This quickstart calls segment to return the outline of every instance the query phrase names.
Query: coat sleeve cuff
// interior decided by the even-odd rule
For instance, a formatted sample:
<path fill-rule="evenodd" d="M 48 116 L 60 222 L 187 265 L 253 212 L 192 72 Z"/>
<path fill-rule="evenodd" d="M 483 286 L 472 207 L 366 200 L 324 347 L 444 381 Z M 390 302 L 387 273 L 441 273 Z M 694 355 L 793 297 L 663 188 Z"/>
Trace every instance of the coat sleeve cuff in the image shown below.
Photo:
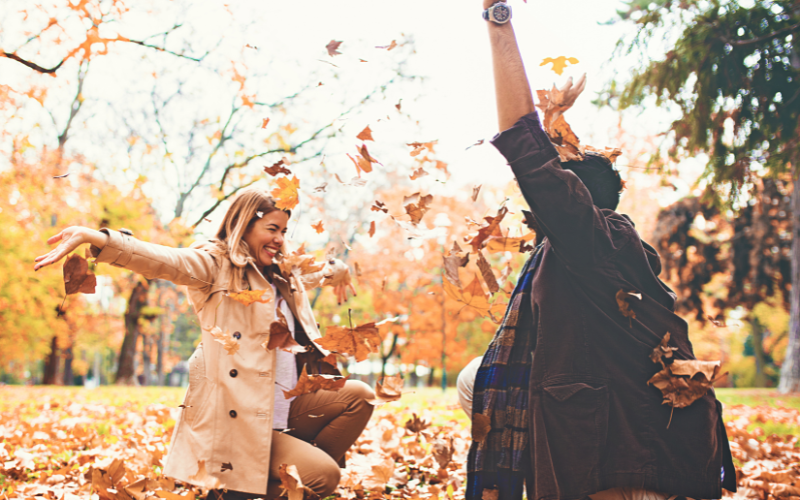
<path fill-rule="evenodd" d="M 513 168 L 518 161 L 525 159 L 535 160 L 536 164 L 542 165 L 553 159 L 558 157 L 558 153 L 541 125 L 537 112 L 533 111 L 519 119 L 512 127 L 496 135 L 491 142 L 506 159 Z"/>
<path fill-rule="evenodd" d="M 106 263 L 118 267 L 125 267 L 130 261 L 133 254 L 133 237 L 107 228 L 103 228 L 99 230 L 109 236 L 108 240 L 102 249 L 92 245 L 90 249 L 91 255 L 95 257 L 97 263 Z"/>

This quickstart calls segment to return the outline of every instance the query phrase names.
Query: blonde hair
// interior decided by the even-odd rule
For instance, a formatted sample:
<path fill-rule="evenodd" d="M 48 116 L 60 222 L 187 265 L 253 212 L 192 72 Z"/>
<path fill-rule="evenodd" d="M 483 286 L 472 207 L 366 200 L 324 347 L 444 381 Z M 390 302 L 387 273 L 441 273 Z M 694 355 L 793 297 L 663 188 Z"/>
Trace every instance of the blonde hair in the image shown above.
<path fill-rule="evenodd" d="M 249 228 L 264 215 L 277 210 L 274 199 L 262 188 L 251 186 L 241 190 L 228 209 L 221 223 L 214 240 L 216 254 L 227 257 L 233 265 L 231 280 L 227 286 L 230 292 L 241 292 L 247 264 L 253 261 L 248 245 L 244 240 L 244 236 Z M 290 217 L 291 211 L 284 210 Z"/>

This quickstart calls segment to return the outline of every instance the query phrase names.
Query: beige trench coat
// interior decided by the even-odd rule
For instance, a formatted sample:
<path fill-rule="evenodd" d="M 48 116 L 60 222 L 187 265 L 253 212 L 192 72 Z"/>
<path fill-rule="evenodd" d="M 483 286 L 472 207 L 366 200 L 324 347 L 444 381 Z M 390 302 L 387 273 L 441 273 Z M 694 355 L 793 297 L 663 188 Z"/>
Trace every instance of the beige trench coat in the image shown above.
<path fill-rule="evenodd" d="M 179 249 L 143 242 L 120 232 L 102 229 L 110 237 L 103 250 L 94 249 L 96 261 L 126 268 L 151 279 L 164 279 L 189 288 L 189 298 L 202 327 L 202 342 L 189 360 L 190 380 L 183 407 L 176 425 L 163 474 L 184 482 L 210 488 L 216 477 L 224 488 L 263 495 L 267 488 L 273 418 L 275 353 L 260 346 L 269 337 L 269 326 L 274 320 L 274 294 L 269 283 L 256 266 L 249 263 L 246 271 L 247 289 L 266 290 L 261 299 L 268 301 L 245 306 L 226 295 L 226 287 L 233 266 L 229 259 L 211 256 L 209 243 Z M 295 269 L 289 280 L 295 317 L 310 340 L 321 338 L 305 289 L 319 285 L 324 276 L 331 276 L 331 269 L 317 273 L 301 277 Z M 238 351 L 232 356 L 209 333 L 216 326 L 240 343 Z M 198 472 L 201 461 L 210 477 L 199 477 Z M 321 356 L 329 353 L 315 345 Z"/>

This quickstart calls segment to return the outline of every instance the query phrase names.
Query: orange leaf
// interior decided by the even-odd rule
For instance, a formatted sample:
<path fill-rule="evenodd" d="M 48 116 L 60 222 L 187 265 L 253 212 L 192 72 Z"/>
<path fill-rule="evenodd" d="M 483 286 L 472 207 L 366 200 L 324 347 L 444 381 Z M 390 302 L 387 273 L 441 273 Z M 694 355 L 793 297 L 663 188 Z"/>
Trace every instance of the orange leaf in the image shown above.
<path fill-rule="evenodd" d="M 295 175 L 290 179 L 287 177 L 278 177 L 275 181 L 278 186 L 270 192 L 275 200 L 275 207 L 281 210 L 290 210 L 297 206 L 299 202 L 298 192 L 299 186 L 299 181 Z"/>
<path fill-rule="evenodd" d="M 337 51 L 343 41 L 339 41 L 331 40 L 326 46 L 329 56 L 333 57 L 333 56 L 342 54 L 341 53 Z"/>
<path fill-rule="evenodd" d="M 577 58 L 571 57 L 560 56 L 554 59 L 550 57 L 546 58 L 541 62 L 540 67 L 551 63 L 553 64 L 552 69 L 556 74 L 561 75 L 568 64 L 576 64 L 579 62 Z"/>
<path fill-rule="evenodd" d="M 340 354 L 348 354 L 353 355 L 358 362 L 365 360 L 370 353 L 378 352 L 382 340 L 379 331 L 374 321 L 354 328 L 350 327 L 328 326 L 323 337 L 314 341 L 326 350 L 336 352 Z"/>
<path fill-rule="evenodd" d="M 298 379 L 297 385 L 290 391 L 283 391 L 286 399 L 323 390 L 328 390 L 337 391 L 345 385 L 347 378 L 340 375 L 308 375 L 305 365 Z"/>
<path fill-rule="evenodd" d="M 407 213 L 411 218 L 412 224 L 418 224 L 424 215 L 430 208 L 428 205 L 432 202 L 433 197 L 432 195 L 428 195 L 420 197 L 420 193 L 418 192 L 403 198 L 403 204 Z"/>
<path fill-rule="evenodd" d="M 483 245 L 487 238 L 489 238 L 495 231 L 499 229 L 499 225 L 502 220 L 509 210 L 505 207 L 501 207 L 498 211 L 496 217 L 485 217 L 484 219 L 487 223 L 487 225 L 480 228 L 477 234 L 468 242 L 473 248 L 473 252 L 477 252 Z"/>
<path fill-rule="evenodd" d="M 374 236 L 376 227 L 375 221 L 371 221 L 370 224 L 369 235 L 370 237 Z"/>
<path fill-rule="evenodd" d="M 246 306 L 248 306 L 256 302 L 263 303 L 268 303 L 272 301 L 272 298 L 262 299 L 263 294 L 266 293 L 266 290 L 247 290 L 242 292 L 231 292 L 226 295 L 232 299 Z"/>
<path fill-rule="evenodd" d="M 419 167 L 419 168 L 413 171 L 411 177 L 410 175 L 410 180 L 415 180 L 419 178 L 430 174 L 421 167 Z"/>
<path fill-rule="evenodd" d="M 323 223 L 324 222 L 320 220 L 318 223 L 314 224 L 312 224 L 312 226 L 316 231 L 319 234 L 323 232 L 324 230 Z"/>
<path fill-rule="evenodd" d="M 266 128 L 270 120 L 270 118 L 263 118 L 261 127 L 262 129 Z"/>
<path fill-rule="evenodd" d="M 227 351 L 228 355 L 235 355 L 240 346 L 239 342 L 232 336 L 228 330 L 223 333 L 220 327 L 216 326 L 209 332 L 215 341 L 222 344 L 223 348 Z"/>
<path fill-rule="evenodd" d="M 357 139 L 358 139 L 362 141 L 371 141 L 375 142 L 372 136 L 371 130 L 369 126 L 367 126 L 357 135 Z"/>

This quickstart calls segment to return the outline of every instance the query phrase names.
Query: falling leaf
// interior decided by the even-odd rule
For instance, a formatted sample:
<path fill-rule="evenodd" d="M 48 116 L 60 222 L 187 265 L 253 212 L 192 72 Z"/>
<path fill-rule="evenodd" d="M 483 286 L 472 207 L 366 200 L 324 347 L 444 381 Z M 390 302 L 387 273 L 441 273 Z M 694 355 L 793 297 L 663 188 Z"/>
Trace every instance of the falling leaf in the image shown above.
<path fill-rule="evenodd" d="M 348 153 L 346 155 L 356 167 L 357 173 L 359 176 L 362 171 L 369 174 L 372 170 L 372 163 L 360 155 L 356 155 L 355 158 Z"/>
<path fill-rule="evenodd" d="M 293 397 L 316 392 L 320 390 L 326 390 L 337 391 L 345 385 L 347 378 L 340 375 L 328 375 L 322 374 L 308 375 L 306 369 L 305 365 L 298 379 L 297 385 L 290 391 L 283 391 L 285 399 L 289 399 Z"/>
<path fill-rule="evenodd" d="M 372 206 L 371 207 L 371 211 L 372 211 L 388 213 L 388 209 L 384 203 L 380 201 L 376 200 Z"/>
<path fill-rule="evenodd" d="M 623 316 L 629 318 L 631 320 L 636 318 L 636 313 L 632 310 L 631 310 L 629 301 L 632 296 L 641 300 L 643 296 L 635 291 L 627 292 L 621 289 L 616 293 L 616 299 L 619 309 Z"/>
<path fill-rule="evenodd" d="M 295 175 L 290 179 L 287 177 L 279 177 L 274 180 L 278 186 L 270 192 L 275 201 L 275 207 L 280 210 L 292 210 L 299 202 L 298 193 L 299 181 Z"/>
<path fill-rule="evenodd" d="M 419 178 L 424 176 L 429 175 L 422 167 L 419 167 L 419 168 L 413 171 L 410 177 L 410 180 L 415 180 Z"/>
<path fill-rule="evenodd" d="M 431 426 L 431 422 L 427 420 L 419 418 L 416 413 L 412 413 L 412 417 L 405 423 L 404 427 L 408 430 L 413 433 L 419 433 L 424 430 Z"/>
<path fill-rule="evenodd" d="M 664 367 L 665 365 L 663 358 L 670 359 L 673 357 L 673 352 L 677 350 L 677 348 L 671 347 L 668 344 L 671 334 L 667 331 L 659 345 L 654 348 L 650 354 L 650 358 L 653 363 L 661 363 Z"/>
<path fill-rule="evenodd" d="M 232 472 L 233 468 L 232 463 L 228 462 L 224 462 L 226 463 L 222 463 L 220 472 L 223 472 L 227 470 L 231 470 Z"/>
<path fill-rule="evenodd" d="M 210 219 L 206 218 L 202 219 L 205 220 L 205 221 L 210 223 L 213 221 Z"/>
<path fill-rule="evenodd" d="M 68 173 L 56 176 L 53 176 L 53 179 L 62 179 L 67 177 L 71 174 L 70 173 L 69 171 Z"/>
<path fill-rule="evenodd" d="M 291 171 L 285 167 L 287 163 L 285 158 L 283 158 L 269 167 L 264 166 L 264 171 L 270 175 L 274 177 L 280 174 L 290 175 Z"/>
<path fill-rule="evenodd" d="M 323 232 L 324 232 L 323 222 L 321 219 L 318 223 L 314 224 L 312 224 L 312 228 L 314 228 L 318 234 L 321 234 Z"/>
<path fill-rule="evenodd" d="M 485 248 L 489 253 L 506 252 L 516 252 L 523 253 L 532 250 L 534 247 L 526 243 L 535 239 L 535 233 L 531 232 L 522 237 L 518 237 L 514 238 L 505 236 L 492 236 L 487 239 Z"/>
<path fill-rule="evenodd" d="M 325 265 L 324 263 L 317 263 L 314 256 L 305 253 L 304 245 L 297 250 L 283 257 L 278 264 L 283 275 L 287 276 L 291 276 L 296 269 L 302 275 L 317 272 L 323 269 Z M 283 278 L 277 274 L 273 276 L 277 278 Z"/>
<path fill-rule="evenodd" d="M 62 268 L 66 294 L 68 295 L 78 293 L 91 294 L 95 293 L 96 287 L 96 276 L 89 270 L 87 260 L 76 254 L 72 254 L 66 260 Z"/>
<path fill-rule="evenodd" d="M 579 60 L 573 57 L 560 56 L 556 58 L 545 58 L 540 64 L 540 67 L 551 63 L 553 64 L 552 69 L 556 74 L 561 75 L 568 64 L 568 63 L 573 65 L 579 63 Z"/>
<path fill-rule="evenodd" d="M 707 319 L 713 324 L 718 327 L 724 327 L 726 326 L 724 321 L 724 317 L 722 320 L 711 317 L 713 316 L 707 315 Z"/>
<path fill-rule="evenodd" d="M 481 316 L 491 316 L 490 311 L 491 306 L 485 293 L 482 288 L 478 277 L 476 275 L 472 282 L 465 289 L 460 289 L 451 284 L 447 279 L 443 281 L 445 293 L 451 298 L 461 303 L 466 307 L 472 310 Z"/>
<path fill-rule="evenodd" d="M 480 191 L 482 186 L 483 185 L 478 185 L 474 187 L 473 186 L 473 190 L 471 198 L 473 202 L 476 202 Z"/>
<path fill-rule="evenodd" d="M 270 120 L 270 118 L 263 118 L 261 127 L 262 129 L 266 128 Z"/>
<path fill-rule="evenodd" d="M 239 342 L 232 336 L 228 330 L 223 333 L 220 327 L 216 326 L 209 331 L 213 339 L 222 345 L 229 355 L 235 355 L 240 346 Z"/>
<path fill-rule="evenodd" d="M 370 224 L 370 228 L 368 233 L 370 237 L 373 237 L 375 233 L 376 227 L 375 221 L 371 221 Z"/>
<path fill-rule="evenodd" d="M 491 417 L 478 413 L 473 415 L 471 431 L 471 436 L 473 441 L 478 443 L 483 442 L 488 435 L 491 429 Z"/>
<path fill-rule="evenodd" d="M 426 149 L 427 149 L 431 152 L 434 152 L 434 145 L 439 141 L 424 142 L 426 143 L 418 142 L 407 143 L 407 145 L 412 147 L 414 149 L 410 152 L 410 156 L 416 156 Z"/>
<path fill-rule="evenodd" d="M 505 207 L 501 207 L 498 211 L 496 217 L 485 217 L 484 220 L 487 224 L 479 229 L 478 232 L 469 242 L 473 249 L 473 253 L 479 251 L 482 247 L 487 238 L 489 238 L 495 231 L 499 229 L 499 225 L 509 210 Z"/>
<path fill-rule="evenodd" d="M 375 405 L 383 404 L 398 400 L 402 397 L 404 381 L 401 376 L 388 376 L 383 378 L 382 382 L 376 382 L 375 393 L 377 398 L 366 401 Z"/>
<path fill-rule="evenodd" d="M 385 49 L 388 51 L 390 51 L 398 46 L 396 40 L 392 40 L 390 44 L 385 46 L 376 46 L 377 49 Z"/>
<path fill-rule="evenodd" d="M 482 145 L 485 141 L 484 139 L 481 139 L 479 140 L 473 144 L 467 147 L 466 150 L 470 149 L 470 148 Z"/>
<path fill-rule="evenodd" d="M 601 150 L 588 145 L 584 147 L 586 151 L 591 151 L 596 152 L 604 156 L 612 163 L 616 160 L 616 158 L 622 154 L 622 150 L 620 148 L 616 148 L 606 147 L 602 150 Z"/>
<path fill-rule="evenodd" d="M 247 290 L 240 292 L 229 292 L 227 296 L 236 301 L 246 306 L 250 305 L 257 302 L 266 304 L 271 302 L 273 298 L 262 299 L 262 297 L 266 292 L 266 290 Z"/>
<path fill-rule="evenodd" d="M 326 192 L 327 187 L 328 183 L 324 183 L 314 188 L 314 192 Z"/>
<path fill-rule="evenodd" d="M 336 55 L 340 55 L 342 53 L 338 52 L 338 49 L 342 43 L 342 41 L 338 41 L 332 40 L 326 45 L 327 52 L 328 50 L 328 55 L 332 57 Z"/>
<path fill-rule="evenodd" d="M 347 327 L 331 326 L 327 327 L 324 336 L 320 339 L 314 341 L 328 351 L 332 351 L 341 354 L 349 354 L 354 356 L 357 362 L 365 360 L 370 353 L 378 352 L 382 341 L 379 331 L 374 322 L 370 322 L 356 327 Z"/>
<path fill-rule="evenodd" d="M 279 475 L 281 483 L 281 486 L 284 490 L 289 500 L 303 500 L 305 495 L 305 488 L 299 475 L 299 473 L 295 465 L 281 464 L 279 468 Z"/>
<path fill-rule="evenodd" d="M 271 323 L 270 328 L 270 334 L 268 340 L 261 346 L 268 350 L 280 349 L 295 354 L 306 352 L 307 348 L 297 343 L 293 337 L 291 332 L 281 311 L 277 309 L 279 320 Z"/>
<path fill-rule="evenodd" d="M 399 113 L 401 110 L 401 104 L 402 100 L 401 98 L 395 106 Z"/>
<path fill-rule="evenodd" d="M 355 187 L 363 187 L 368 182 L 364 179 L 360 179 L 362 178 L 356 177 L 352 178 L 350 182 L 346 183 L 342 181 L 338 174 L 334 174 L 334 176 L 339 183 L 345 185 L 351 185 Z"/>
<path fill-rule="evenodd" d="M 372 132 L 369 126 L 367 126 L 357 135 L 357 139 L 358 139 L 362 141 L 371 141 L 375 142 L 372 136 Z"/>
<path fill-rule="evenodd" d="M 420 196 L 420 192 L 418 192 L 403 198 L 403 205 L 407 213 L 411 218 L 411 223 L 416 225 L 420 222 L 424 215 L 429 209 L 429 205 L 432 201 L 433 197 L 432 195 Z"/>
<path fill-rule="evenodd" d="M 477 264 L 485 283 L 492 294 L 496 293 L 500 289 L 490 265 L 481 251 L 477 251 L 478 257 Z"/>
<path fill-rule="evenodd" d="M 458 269 L 460 267 L 465 267 L 469 261 L 469 253 L 464 253 L 458 245 L 456 241 L 454 244 L 448 255 L 444 257 L 445 277 L 454 285 L 459 288 L 463 287 L 460 281 Z"/>

